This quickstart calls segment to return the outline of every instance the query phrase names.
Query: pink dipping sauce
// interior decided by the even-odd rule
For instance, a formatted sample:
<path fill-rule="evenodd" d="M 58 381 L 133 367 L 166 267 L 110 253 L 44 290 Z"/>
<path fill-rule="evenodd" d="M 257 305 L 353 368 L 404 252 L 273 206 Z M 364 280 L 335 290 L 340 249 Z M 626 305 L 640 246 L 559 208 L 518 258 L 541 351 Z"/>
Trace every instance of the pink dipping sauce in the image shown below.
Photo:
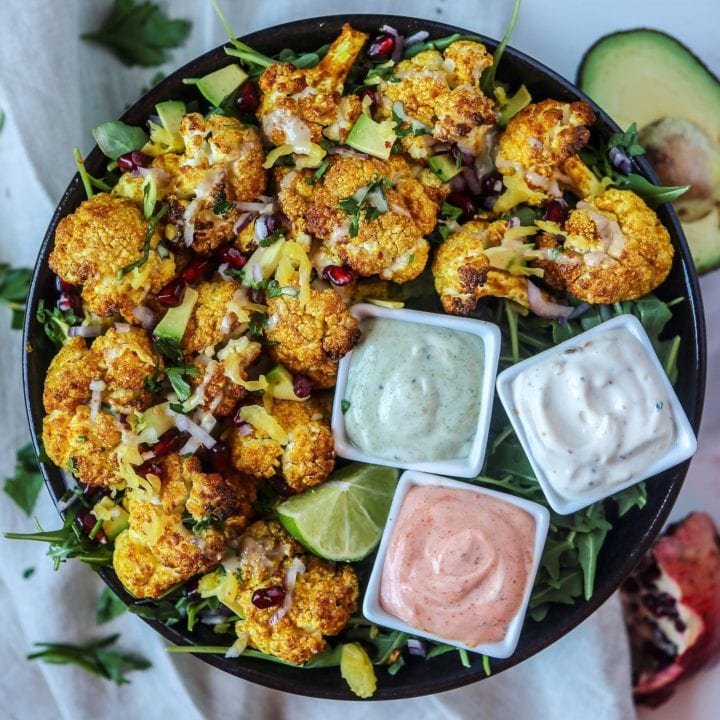
<path fill-rule="evenodd" d="M 511 622 L 521 607 L 533 560 L 535 520 L 528 512 L 506 501 L 468 490 L 417 485 L 410 488 L 403 502 L 392 533 L 382 572 L 380 602 L 384 609 L 412 626 L 429 633 L 473 647 L 481 644 L 499 642 L 505 637 Z"/>

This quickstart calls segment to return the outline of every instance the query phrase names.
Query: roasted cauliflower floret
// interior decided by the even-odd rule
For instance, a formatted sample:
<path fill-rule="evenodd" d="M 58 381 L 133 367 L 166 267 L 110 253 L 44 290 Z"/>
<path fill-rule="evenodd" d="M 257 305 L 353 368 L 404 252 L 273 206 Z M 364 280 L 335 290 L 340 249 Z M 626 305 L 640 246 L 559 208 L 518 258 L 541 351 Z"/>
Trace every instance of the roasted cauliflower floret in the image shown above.
<path fill-rule="evenodd" d="M 118 462 L 114 451 L 121 441 L 121 432 L 115 417 L 101 407 L 93 414 L 90 405 L 80 405 L 72 413 L 59 409 L 43 418 L 43 443 L 49 458 L 58 466 L 71 471 L 80 482 L 91 485 L 117 485 L 121 481 L 117 473 Z"/>
<path fill-rule="evenodd" d="M 495 212 L 503 212 L 522 202 L 538 206 L 551 197 L 560 197 L 566 187 L 583 197 L 587 190 L 596 190 L 601 187 L 576 155 L 587 144 L 590 138 L 588 127 L 594 123 L 595 117 L 591 107 L 584 102 L 565 103 L 549 99 L 527 106 L 510 119 L 505 130 L 500 138 L 496 164 L 499 171 L 506 176 L 504 182 L 508 189 L 495 206 Z M 568 175 L 566 168 L 567 161 L 572 175 Z"/>
<path fill-rule="evenodd" d="M 500 245 L 507 229 L 506 221 L 497 221 L 489 224 L 484 221 L 475 220 L 467 223 L 450 235 L 438 249 L 432 267 L 435 286 L 446 312 L 458 315 L 466 315 L 473 311 L 481 298 L 488 296 L 506 297 L 528 308 L 526 278 L 492 266 L 484 250 Z"/>
<path fill-rule="evenodd" d="M 449 74 L 448 80 L 451 87 L 468 84 L 474 86 L 479 85 L 483 71 L 492 65 L 493 61 L 492 56 L 482 44 L 473 41 L 459 40 L 449 45 L 443 53 L 444 59 L 444 65 Z"/>
<path fill-rule="evenodd" d="M 182 339 L 181 345 L 185 354 L 189 355 L 201 352 L 207 348 L 211 348 L 231 338 L 241 335 L 247 328 L 246 324 L 238 319 L 238 314 L 244 317 L 241 307 L 245 293 L 235 282 L 220 280 L 213 280 L 200 284 L 197 289 L 198 298 Z"/>
<path fill-rule="evenodd" d="M 263 652 L 272 654 L 288 662 L 299 665 L 321 652 L 326 646 L 325 636 L 335 635 L 343 629 L 357 605 L 358 581 L 352 568 L 346 564 L 331 564 L 307 553 L 275 522 L 257 522 L 250 526 L 240 542 L 239 573 L 214 573 L 201 579 L 199 587 L 203 596 L 217 595 L 243 618 L 235 625 L 238 636 L 246 638 L 249 645 Z M 270 587 L 283 588 L 283 604 L 259 609 L 252 601 L 254 593 Z"/>
<path fill-rule="evenodd" d="M 312 169 L 296 170 L 284 167 L 274 168 L 274 174 L 278 190 L 277 198 L 280 208 L 292 224 L 291 237 L 297 239 L 306 232 L 306 214 L 309 206 L 313 201 L 315 185 L 307 182 L 308 178 L 312 180 Z"/>
<path fill-rule="evenodd" d="M 262 94 L 258 115 L 265 135 L 269 142 L 277 146 L 288 144 L 298 153 L 307 155 L 311 153 L 310 142 L 318 143 L 323 137 L 323 128 L 333 126 L 329 134 L 341 137 L 348 132 L 347 125 L 351 127 L 360 110 L 359 102 L 344 100 L 342 96 L 344 83 L 348 73 L 367 38 L 366 34 L 356 31 L 346 24 L 318 65 L 309 69 L 298 69 L 290 64 L 275 63 L 267 69 L 259 79 L 259 84 Z"/>
<path fill-rule="evenodd" d="M 158 598 L 173 585 L 209 571 L 219 563 L 224 549 L 224 540 L 222 535 L 214 529 L 203 530 L 195 534 L 183 524 L 181 513 L 166 513 L 161 505 L 132 499 L 129 503 L 129 528 L 117 536 L 113 554 L 113 567 L 124 587 L 137 598 Z"/>
<path fill-rule="evenodd" d="M 64 280 L 72 284 L 83 285 L 82 297 L 89 310 L 99 316 L 106 317 L 119 312 L 128 322 L 137 323 L 132 310 L 142 304 L 148 293 L 155 293 L 171 279 L 175 272 L 175 262 L 172 256 L 162 259 L 156 251 L 160 238 L 157 229 L 150 239 L 148 257 L 137 267 L 117 277 L 122 269 L 143 259 L 148 222 L 134 203 L 128 199 L 114 197 L 106 193 L 99 193 L 81 204 L 75 212 L 60 221 L 55 234 L 55 246 L 48 260 L 50 268 Z"/>
<path fill-rule="evenodd" d="M 48 370 L 44 387 L 43 400 L 45 411 L 49 414 L 57 410 L 73 411 L 76 407 L 89 401 L 91 396 L 90 383 L 94 380 L 102 378 L 102 372 L 95 355 L 89 351 L 83 338 L 79 337 L 71 337 L 53 359 Z"/>
<path fill-rule="evenodd" d="M 404 159 L 394 155 L 387 163 L 373 158 L 366 161 L 353 157 L 335 158 L 317 187 L 312 203 L 307 210 L 306 221 L 307 230 L 321 240 L 330 251 L 361 276 L 379 275 L 383 278 L 400 283 L 413 279 L 421 273 L 427 262 L 429 246 L 424 236 L 432 231 L 435 225 L 438 206 L 428 195 L 423 185 L 413 178 L 409 165 Z"/>
<path fill-rule="evenodd" d="M 272 416 L 286 434 L 286 438 L 273 438 L 262 429 L 254 428 L 248 433 L 241 429 L 233 432 L 230 443 L 233 461 L 237 469 L 242 473 L 265 478 L 280 476 L 291 490 L 299 492 L 322 483 L 333 470 L 335 457 L 333 440 L 328 421 L 328 409 L 321 400 L 313 399 L 306 402 L 286 401 L 274 401 L 272 409 Z"/>
<path fill-rule="evenodd" d="M 541 237 L 539 245 L 550 250 L 550 259 L 537 261 L 537 265 L 545 269 L 545 280 L 558 290 L 566 290 L 576 297 L 587 302 L 604 304 L 633 299 L 646 295 L 658 286 L 667 277 L 672 264 L 673 250 L 668 232 L 651 209 L 633 191 L 610 189 L 598 196 L 578 203 L 576 209 L 571 212 L 561 232 L 556 235 L 546 234 Z"/>
<path fill-rule="evenodd" d="M 132 327 L 126 332 L 120 332 L 112 328 L 94 341 L 91 351 L 93 357 L 103 372 L 103 377 L 107 386 L 103 398 L 112 408 L 125 409 L 132 408 L 141 410 L 147 408 L 152 403 L 152 394 L 144 388 L 145 379 L 157 375 L 158 380 L 163 378 L 163 361 L 155 352 L 147 332 L 141 328 Z"/>
<path fill-rule="evenodd" d="M 293 372 L 306 374 L 318 389 L 334 387 L 338 361 L 356 344 L 360 334 L 358 322 L 350 313 L 338 293 L 331 289 L 321 291 L 312 289 L 310 293 L 310 300 L 305 306 L 296 298 L 286 295 L 268 299 L 268 322 L 264 333 L 273 346 L 270 351 L 275 360 L 281 363 Z"/>

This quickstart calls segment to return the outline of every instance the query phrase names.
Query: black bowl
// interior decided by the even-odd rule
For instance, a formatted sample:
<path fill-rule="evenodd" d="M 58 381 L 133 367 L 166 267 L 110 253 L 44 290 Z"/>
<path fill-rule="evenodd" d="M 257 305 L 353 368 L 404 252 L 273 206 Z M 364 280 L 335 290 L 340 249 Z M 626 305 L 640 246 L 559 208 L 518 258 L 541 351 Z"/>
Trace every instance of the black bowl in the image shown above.
<path fill-rule="evenodd" d="M 689 464 L 685 463 L 658 476 L 648 483 L 648 501 L 646 507 L 617 521 L 599 557 L 595 594 L 589 602 L 580 600 L 571 607 L 554 606 L 541 623 L 527 619 L 516 651 L 510 659 L 492 661 L 493 674 L 519 663 L 562 637 L 597 609 L 628 575 L 660 530 L 682 485 Z M 689 251 L 675 213 L 668 204 L 659 209 L 659 217 L 671 233 L 676 255 L 670 276 L 656 293 L 665 300 L 682 296 L 686 300 L 675 308 L 670 330 L 682 337 L 678 359 L 679 379 L 675 388 L 696 432 L 699 426 L 705 385 L 705 332 L 699 286 Z M 39 452 L 43 416 L 42 393 L 46 370 L 56 350 L 46 337 L 35 316 L 41 298 L 52 308 L 56 297 L 53 275 L 46 264 L 59 220 L 74 211 L 85 197 L 79 175 L 75 175 L 60 201 L 41 246 L 32 281 L 23 338 L 24 345 L 23 366 L 25 401 L 35 450 Z M 242 39 L 251 46 L 269 55 L 288 47 L 301 51 L 313 51 L 338 35 L 344 22 L 371 33 L 388 21 L 406 36 L 427 29 L 434 38 L 456 33 L 477 34 L 467 30 L 427 20 L 369 14 L 325 17 L 293 22 L 259 31 Z M 341 679 L 337 668 L 304 670 L 250 658 L 232 660 L 216 655 L 198 655 L 207 663 L 252 682 L 289 692 L 322 698 L 355 699 Z M 447 691 L 485 678 L 480 656 L 472 656 L 470 669 L 462 668 L 454 652 L 427 662 L 414 658 L 395 676 L 379 671 L 379 686 L 373 700 L 394 699 Z M 592 105 L 598 118 L 594 131 L 605 137 L 618 129 L 609 117 L 569 82 L 545 66 L 512 48 L 507 48 L 497 77 L 514 85 L 524 82 L 535 98 L 550 97 L 566 101 L 584 100 Z M 202 76 L 228 63 L 228 57 L 220 46 L 184 66 L 155 87 L 127 111 L 121 119 L 134 126 L 143 124 L 158 102 L 170 99 L 197 99 L 197 91 L 182 84 L 181 78 Z M 204 628 L 191 635 L 176 627 L 169 628 L 155 621 L 146 621 L 172 643 L 183 645 L 217 644 L 217 636 Z M 50 494 L 57 500 L 66 490 L 61 472 L 50 463 L 41 464 Z M 101 570 L 100 574 L 108 585 L 128 602 L 132 601 L 111 570 Z M 105 159 L 96 146 L 85 161 L 90 172 L 101 172 Z M 652 181 L 657 182 L 647 162 L 638 158 L 639 170 Z M 498 42 L 483 37 L 488 48 L 492 50 Z"/>

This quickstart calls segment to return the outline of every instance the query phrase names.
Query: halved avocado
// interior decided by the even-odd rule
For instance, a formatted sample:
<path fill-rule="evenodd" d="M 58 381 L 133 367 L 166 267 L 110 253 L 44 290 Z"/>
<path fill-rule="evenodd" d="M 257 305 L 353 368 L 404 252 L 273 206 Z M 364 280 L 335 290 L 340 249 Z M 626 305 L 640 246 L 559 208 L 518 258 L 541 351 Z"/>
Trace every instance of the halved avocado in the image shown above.
<path fill-rule="evenodd" d="M 676 39 L 662 32 L 646 29 L 637 29 L 608 35 L 600 39 L 586 52 L 578 71 L 577 84 L 625 129 L 634 121 L 638 124 L 641 142 L 648 150 L 647 157 L 666 185 L 692 185 L 688 194 L 674 203 L 683 224 L 698 271 L 703 272 L 720 266 L 720 230 L 718 223 L 720 148 L 720 81 L 692 52 Z"/>

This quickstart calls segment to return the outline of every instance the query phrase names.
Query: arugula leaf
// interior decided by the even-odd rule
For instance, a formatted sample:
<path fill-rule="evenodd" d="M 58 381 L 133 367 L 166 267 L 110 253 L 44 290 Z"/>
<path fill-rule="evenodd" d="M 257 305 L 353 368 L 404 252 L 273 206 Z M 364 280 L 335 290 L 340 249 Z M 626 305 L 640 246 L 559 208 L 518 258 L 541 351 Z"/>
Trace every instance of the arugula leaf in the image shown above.
<path fill-rule="evenodd" d="M 113 592 L 111 588 L 106 586 L 102 590 L 96 602 L 96 620 L 98 625 L 103 624 L 112 620 L 126 612 L 127 608 L 126 604 Z"/>
<path fill-rule="evenodd" d="M 85 191 L 87 199 L 93 198 L 94 192 L 93 187 L 104 192 L 109 192 L 113 189 L 107 183 L 89 174 L 86 168 L 84 159 L 79 149 L 76 146 L 73 151 L 76 167 Z"/>
<path fill-rule="evenodd" d="M 152 2 L 135 2 L 135 0 L 115 0 L 110 14 L 98 31 L 81 35 L 81 39 L 96 42 L 107 47 L 126 65 L 156 66 L 168 61 L 169 57 L 167 50 L 179 47 L 184 43 L 189 35 L 192 25 L 190 21 L 182 19 L 170 20 L 160 6 Z"/>
<path fill-rule="evenodd" d="M 92 134 L 102 152 L 108 157 L 113 160 L 128 152 L 141 149 L 148 142 L 148 135 L 142 128 L 130 126 L 118 120 L 100 124 L 92 130 Z"/>
<path fill-rule="evenodd" d="M 492 65 L 484 70 L 481 77 L 481 88 L 483 92 L 487 97 L 491 98 L 495 97 L 495 79 L 497 68 L 512 35 L 519 16 L 522 0 L 514 0 L 513 9 L 509 23 L 501 42 L 497 47 L 493 55 L 493 61 Z"/>
<path fill-rule="evenodd" d="M 118 279 L 122 279 L 123 276 L 134 269 L 142 266 L 148 260 L 151 247 L 150 246 L 157 222 L 169 211 L 169 206 L 165 205 L 154 215 L 149 220 L 148 227 L 145 234 L 142 253 L 139 259 L 120 269 L 117 274 Z"/>
<path fill-rule="evenodd" d="M 200 371 L 195 366 L 180 366 L 178 367 L 169 367 L 165 370 L 167 378 L 176 394 L 181 402 L 185 402 L 190 396 L 190 384 L 184 379 L 188 376 L 200 376 Z"/>
<path fill-rule="evenodd" d="M 115 634 L 99 639 L 90 641 L 83 645 L 76 645 L 60 643 L 34 643 L 34 645 L 43 649 L 26 656 L 28 660 L 40 659 L 51 664 L 74 664 L 89 672 L 113 681 L 118 685 L 129 684 L 126 673 L 135 670 L 144 670 L 151 667 L 151 663 L 140 655 L 115 651 L 107 649 L 117 641 L 119 634 Z"/>
<path fill-rule="evenodd" d="M 32 270 L 28 268 L 12 268 L 8 263 L 0 263 L 0 301 L 8 305 L 12 312 L 11 329 L 21 329 L 24 320 L 28 290 L 32 274 Z"/>
<path fill-rule="evenodd" d="M 614 184 L 619 188 L 631 190 L 643 198 L 652 208 L 656 208 L 660 205 L 667 202 L 672 202 L 684 194 L 690 187 L 689 185 L 679 186 L 656 186 L 645 178 L 637 174 L 631 173 L 630 175 L 618 177 Z"/>
<path fill-rule="evenodd" d="M 82 319 L 78 317 L 71 311 L 64 312 L 56 307 L 51 310 L 45 307 L 44 299 L 40 299 L 36 315 L 37 321 L 42 324 L 47 337 L 54 343 L 61 346 L 64 345 L 68 338 L 68 332 L 70 327 L 80 322 Z"/>
<path fill-rule="evenodd" d="M 4 488 L 5 493 L 29 516 L 32 514 L 36 501 L 43 484 L 43 479 L 32 444 L 29 443 L 17 451 L 15 471 L 13 476 L 5 479 Z"/>

